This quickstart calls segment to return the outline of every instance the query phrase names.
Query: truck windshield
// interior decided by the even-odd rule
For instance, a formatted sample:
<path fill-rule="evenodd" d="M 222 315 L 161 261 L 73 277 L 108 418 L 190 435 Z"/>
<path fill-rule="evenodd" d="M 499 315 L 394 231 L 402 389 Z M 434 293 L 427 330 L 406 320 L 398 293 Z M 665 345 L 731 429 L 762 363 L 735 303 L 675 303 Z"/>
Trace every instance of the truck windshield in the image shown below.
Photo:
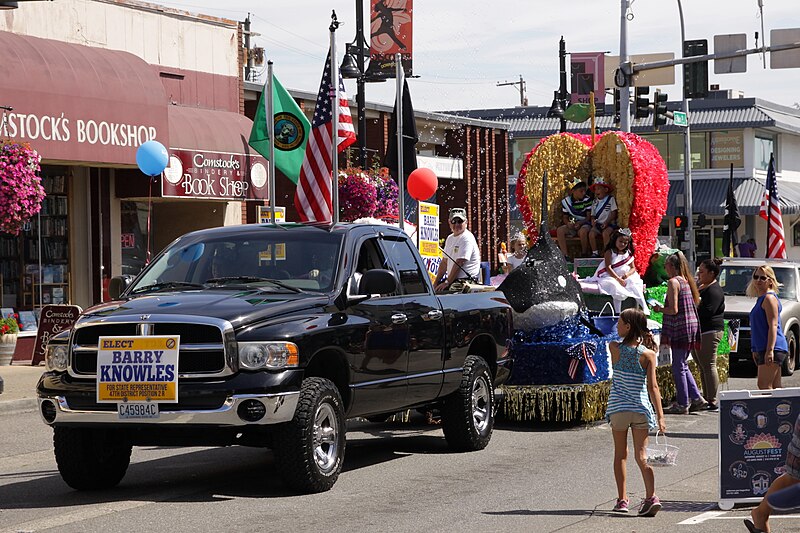
<path fill-rule="evenodd" d="M 736 296 L 745 296 L 747 284 L 751 282 L 755 266 L 722 265 L 720 269 L 718 281 L 725 295 Z M 782 267 L 772 266 L 778 281 L 782 286 L 777 291 L 780 298 L 787 299 L 796 299 L 797 291 L 795 269 L 790 267 Z"/>
<path fill-rule="evenodd" d="M 343 236 L 323 231 L 316 232 L 300 231 L 280 231 L 270 230 L 259 234 L 191 236 L 177 240 L 145 270 L 141 277 L 129 290 L 129 294 L 168 290 L 184 290 L 253 287 L 272 292 L 298 292 L 302 291 L 327 292 L 331 290 L 335 281 Z"/>

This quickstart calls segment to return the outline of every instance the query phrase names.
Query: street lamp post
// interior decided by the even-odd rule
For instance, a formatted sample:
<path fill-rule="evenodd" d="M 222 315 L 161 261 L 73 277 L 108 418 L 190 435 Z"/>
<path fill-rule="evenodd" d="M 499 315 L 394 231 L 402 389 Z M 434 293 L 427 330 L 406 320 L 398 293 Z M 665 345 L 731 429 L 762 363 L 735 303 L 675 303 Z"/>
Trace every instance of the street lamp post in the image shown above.
<path fill-rule="evenodd" d="M 690 272 L 694 272 L 696 255 L 693 215 L 692 184 L 691 168 L 692 164 L 691 157 L 689 107 L 685 88 L 686 84 L 684 79 L 684 89 L 682 92 L 682 109 L 687 118 L 687 123 L 685 127 L 684 136 L 684 203 L 686 211 L 687 223 L 686 230 L 688 234 L 688 242 L 687 259 L 689 263 Z M 683 13 L 681 0 L 677 0 L 679 10 L 681 29 L 681 37 L 682 57 L 685 56 L 685 30 Z M 686 74 L 686 69 L 684 68 L 684 77 Z"/>
<path fill-rule="evenodd" d="M 366 130 L 366 114 L 365 91 L 366 76 L 365 67 L 365 54 L 364 23 L 363 0 L 356 0 L 356 34 L 354 42 L 347 45 L 345 58 L 340 69 L 343 78 L 356 78 L 357 88 L 356 100 L 357 108 L 358 132 L 357 138 L 359 150 L 359 165 L 362 169 L 367 167 Z"/>
<path fill-rule="evenodd" d="M 559 89 L 554 92 L 554 99 L 548 112 L 547 117 L 560 119 L 560 132 L 566 132 L 567 128 L 566 120 L 564 117 L 564 112 L 566 108 L 567 95 L 566 66 L 566 47 L 564 38 L 562 36 L 559 43 L 559 58 L 560 78 Z"/>

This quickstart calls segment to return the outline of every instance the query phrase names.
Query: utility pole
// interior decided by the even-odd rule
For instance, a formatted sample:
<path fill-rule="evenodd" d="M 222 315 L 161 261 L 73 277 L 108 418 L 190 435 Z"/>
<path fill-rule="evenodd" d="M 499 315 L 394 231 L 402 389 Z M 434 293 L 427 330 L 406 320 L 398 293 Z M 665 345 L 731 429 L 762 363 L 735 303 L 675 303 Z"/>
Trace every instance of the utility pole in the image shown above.
<path fill-rule="evenodd" d="M 559 95 L 559 99 L 563 110 L 566 110 L 567 86 L 566 61 L 566 45 L 563 35 L 562 35 L 559 42 L 559 62 L 560 74 Z M 567 132 L 567 122 L 562 113 L 560 120 L 560 132 Z"/>
<path fill-rule="evenodd" d="M 498 87 L 503 86 L 519 86 L 520 98 L 520 106 L 524 107 L 528 105 L 528 101 L 526 95 L 526 85 L 524 79 L 520 73 L 518 82 L 498 82 L 497 85 Z"/>
<path fill-rule="evenodd" d="M 688 248 L 686 256 L 689 264 L 690 272 L 693 274 L 695 270 L 695 260 L 696 256 L 693 214 L 692 189 L 692 183 L 691 168 L 692 164 L 691 155 L 691 146 L 689 108 L 688 100 L 686 94 L 686 80 L 684 80 L 684 88 L 682 92 L 682 111 L 686 114 L 687 122 L 684 133 L 684 196 L 685 214 L 687 218 Z M 685 27 L 681 0 L 677 0 L 679 10 L 681 29 L 682 57 L 685 57 L 686 50 L 685 41 Z M 686 76 L 685 68 L 682 75 Z"/>
<path fill-rule="evenodd" d="M 616 76 L 615 83 L 620 90 L 620 129 L 624 132 L 630 132 L 630 77 L 631 73 L 630 68 L 630 59 L 628 51 L 628 40 L 627 31 L 628 13 L 630 6 L 630 0 L 621 0 L 620 42 L 620 62 L 619 69 Z"/>
<path fill-rule="evenodd" d="M 251 33 L 250 31 L 251 27 L 250 14 L 249 12 L 243 24 L 244 28 L 244 45 L 246 56 L 245 81 L 252 81 L 253 61 L 251 50 Z"/>

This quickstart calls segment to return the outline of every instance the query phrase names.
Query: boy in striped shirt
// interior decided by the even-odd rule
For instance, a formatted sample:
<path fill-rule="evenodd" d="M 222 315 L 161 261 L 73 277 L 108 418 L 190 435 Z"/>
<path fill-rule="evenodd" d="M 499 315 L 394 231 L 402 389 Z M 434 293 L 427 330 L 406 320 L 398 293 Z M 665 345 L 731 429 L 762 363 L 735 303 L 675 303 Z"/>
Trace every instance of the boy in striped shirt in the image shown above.
<path fill-rule="evenodd" d="M 589 233 L 590 229 L 588 215 L 593 200 L 587 195 L 587 184 L 581 181 L 574 184 L 571 189 L 570 194 L 561 201 L 562 213 L 562 225 L 558 227 L 556 232 L 558 245 L 566 259 L 568 255 L 566 239 L 578 236 L 581 242 L 582 255 L 586 256 L 590 253 L 589 242 Z"/>

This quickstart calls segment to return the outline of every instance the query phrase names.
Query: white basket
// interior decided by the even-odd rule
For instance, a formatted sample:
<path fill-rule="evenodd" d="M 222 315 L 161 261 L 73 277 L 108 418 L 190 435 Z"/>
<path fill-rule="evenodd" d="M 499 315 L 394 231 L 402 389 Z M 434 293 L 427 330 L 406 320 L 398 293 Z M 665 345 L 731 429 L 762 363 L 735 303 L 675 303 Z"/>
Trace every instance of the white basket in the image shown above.
<path fill-rule="evenodd" d="M 662 434 L 663 440 L 662 444 L 658 441 L 658 437 L 661 431 L 658 431 L 655 436 L 655 442 L 647 446 L 646 451 L 648 464 L 653 467 L 660 466 L 675 466 L 677 461 L 677 457 L 679 449 L 677 446 L 666 444 L 666 437 Z"/>

